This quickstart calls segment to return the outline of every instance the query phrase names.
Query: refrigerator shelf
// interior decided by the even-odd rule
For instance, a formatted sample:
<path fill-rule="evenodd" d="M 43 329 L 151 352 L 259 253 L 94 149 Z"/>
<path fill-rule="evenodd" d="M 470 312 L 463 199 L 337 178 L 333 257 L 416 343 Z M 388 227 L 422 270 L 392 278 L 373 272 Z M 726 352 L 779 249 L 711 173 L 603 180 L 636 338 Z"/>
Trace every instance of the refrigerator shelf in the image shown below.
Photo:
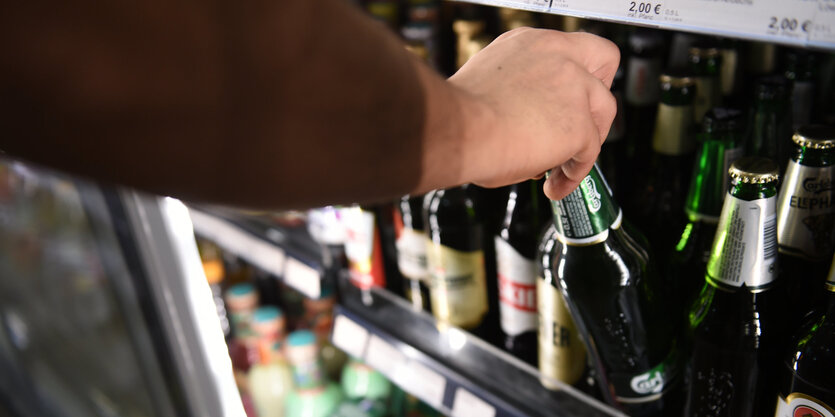
<path fill-rule="evenodd" d="M 457 0 L 463 2 L 520 9 L 642 26 L 788 45 L 798 47 L 831 50 L 835 50 L 835 1 L 831 0 L 607 0 L 587 1 L 583 0 Z"/>
<path fill-rule="evenodd" d="M 195 233 L 213 241 L 225 250 L 245 260 L 255 266 L 281 279 L 288 285 L 311 298 L 319 298 L 321 293 L 322 261 L 320 248 L 303 227 L 288 228 L 278 227 L 254 216 L 246 216 L 218 209 L 189 207 Z"/>
<path fill-rule="evenodd" d="M 561 384 L 564 388 L 558 391 L 550 391 L 541 385 L 539 372 L 533 367 L 468 333 L 455 327 L 441 327 L 430 314 L 414 310 L 410 303 L 384 289 L 376 288 L 364 292 L 343 279 L 340 284 L 341 300 L 336 312 L 332 340 L 334 344 L 354 357 L 360 358 L 408 392 L 450 416 L 617 416 L 624 415 L 569 386 Z"/>

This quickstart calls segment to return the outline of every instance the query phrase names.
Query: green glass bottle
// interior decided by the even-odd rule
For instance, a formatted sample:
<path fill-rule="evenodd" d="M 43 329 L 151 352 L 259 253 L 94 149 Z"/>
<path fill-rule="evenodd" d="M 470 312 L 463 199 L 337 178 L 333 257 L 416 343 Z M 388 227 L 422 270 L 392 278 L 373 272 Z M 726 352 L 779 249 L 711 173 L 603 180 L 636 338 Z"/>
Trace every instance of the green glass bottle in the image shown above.
<path fill-rule="evenodd" d="M 777 162 L 780 167 L 784 167 L 788 160 L 789 155 L 788 150 L 789 141 L 792 135 L 792 128 L 790 100 L 791 86 L 788 80 L 782 75 L 776 75 L 759 78 L 755 87 L 755 101 L 751 111 L 749 126 L 749 135 L 746 142 L 746 155 L 759 156 L 769 158 Z"/>
<path fill-rule="evenodd" d="M 816 54 L 810 51 L 795 49 L 787 51 L 784 58 L 785 64 L 784 75 L 792 84 L 791 102 L 792 110 L 792 125 L 794 130 L 802 126 L 810 124 L 812 115 L 815 114 L 815 83 L 817 79 L 820 65 Z"/>
<path fill-rule="evenodd" d="M 285 417 L 328 417 L 337 409 L 343 398 L 342 391 L 338 385 L 327 381 L 319 357 L 315 334 L 305 330 L 299 330 L 288 335 L 286 353 L 292 366 L 293 381 L 295 388 L 286 396 L 285 409 Z"/>
<path fill-rule="evenodd" d="M 626 133 L 624 93 L 624 71 L 622 67 L 617 70 L 612 84 L 611 91 L 616 100 L 617 112 L 605 141 L 601 148 L 597 162 L 604 174 L 613 181 L 610 185 L 616 198 L 627 195 L 633 187 L 630 163 L 624 156 L 628 154 L 628 145 L 625 139 Z"/>
<path fill-rule="evenodd" d="M 657 81 L 662 72 L 664 49 L 665 51 L 664 39 L 660 32 L 637 27 L 628 39 L 627 69 L 624 96 L 625 100 L 626 136 L 628 147 L 627 159 L 633 162 L 633 171 L 640 173 L 646 169 L 650 153 L 649 143 L 647 139 L 651 137 L 661 93 Z"/>
<path fill-rule="evenodd" d="M 667 276 L 672 278 L 671 284 L 676 288 L 676 296 L 680 301 L 681 312 L 684 317 L 704 284 L 704 272 L 708 262 L 725 194 L 727 190 L 727 173 L 731 163 L 742 155 L 741 145 L 744 128 L 744 118 L 741 110 L 729 108 L 714 108 L 705 115 L 702 132 L 699 136 L 700 146 L 694 166 L 693 173 L 684 208 L 687 221 L 672 252 Z"/>
<path fill-rule="evenodd" d="M 792 338 L 795 342 L 784 358 L 781 370 L 779 392 L 775 417 L 815 416 L 826 417 L 835 417 L 835 259 L 833 259 L 826 285 L 817 291 L 824 292 L 828 303 L 823 314 L 817 317 L 804 327 Z"/>
<path fill-rule="evenodd" d="M 777 232 L 781 267 L 788 279 L 787 288 L 793 325 L 799 324 L 805 315 L 822 306 L 823 298 L 819 289 L 823 284 L 832 254 L 835 249 L 835 195 L 833 188 L 835 177 L 835 128 L 818 125 L 810 125 L 799 128 L 792 138 L 794 151 L 786 170 L 778 201 Z"/>
<path fill-rule="evenodd" d="M 550 217 L 550 210 L 540 182 L 535 180 L 530 180 L 511 186 L 502 228 L 494 238 L 495 243 L 499 298 L 500 325 L 505 337 L 504 346 L 507 351 L 532 365 L 536 363 L 537 353 L 537 314 L 536 287 L 537 267 L 535 259 L 539 236 L 544 225 Z"/>
<path fill-rule="evenodd" d="M 638 228 L 646 234 L 653 249 L 660 255 L 661 259 L 665 259 L 679 237 L 678 233 L 683 226 L 682 211 L 692 169 L 695 146 L 693 131 L 694 78 L 676 73 L 664 73 L 660 79 L 662 95 L 659 105 L 652 145 L 653 150 L 648 176 L 642 189 L 634 194 L 627 212 Z"/>
<path fill-rule="evenodd" d="M 444 190 L 438 190 L 428 193 L 424 200 L 425 223 L 428 232 L 427 249 L 427 259 L 430 278 L 430 298 L 433 314 L 441 325 L 451 325 L 470 330 L 482 337 L 495 339 L 499 333 L 498 328 L 485 321 L 489 308 L 485 273 L 483 227 L 479 221 L 474 200 L 470 186 L 462 186 Z"/>
<path fill-rule="evenodd" d="M 689 57 L 690 69 L 694 76 L 695 86 L 695 95 L 693 108 L 694 112 L 694 121 L 698 122 L 702 120 L 707 111 L 721 104 L 722 97 L 721 92 L 721 82 L 720 78 L 722 62 L 719 49 L 710 43 L 702 42 L 695 45 L 689 48 Z"/>
<path fill-rule="evenodd" d="M 783 299 L 778 279 L 776 233 L 776 210 L 778 167 L 772 160 L 759 157 L 743 157 L 734 162 L 730 169 L 730 189 L 725 199 L 705 277 L 705 284 L 690 314 L 693 347 L 690 363 L 690 380 L 685 416 L 764 416 L 773 414 L 774 406 L 776 365 L 782 351 L 785 333 Z"/>
<path fill-rule="evenodd" d="M 677 321 L 668 319 L 673 311 L 670 294 L 659 278 L 645 239 L 623 221 L 622 211 L 615 201 L 599 169 L 595 166 L 578 188 L 562 200 L 552 202 L 558 239 L 562 244 L 554 260 L 554 276 L 559 284 L 595 365 L 600 385 L 608 388 L 604 393 L 608 402 L 634 416 L 661 415 L 676 415 L 680 410 L 680 357 L 676 343 Z"/>

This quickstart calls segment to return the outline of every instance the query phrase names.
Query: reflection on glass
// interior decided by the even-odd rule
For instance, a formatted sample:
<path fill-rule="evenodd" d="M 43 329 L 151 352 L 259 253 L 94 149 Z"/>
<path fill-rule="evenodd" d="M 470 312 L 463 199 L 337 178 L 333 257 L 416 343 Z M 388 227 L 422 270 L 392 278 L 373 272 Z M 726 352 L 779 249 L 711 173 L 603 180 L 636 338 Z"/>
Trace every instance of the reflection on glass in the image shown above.
<path fill-rule="evenodd" d="M 160 395 L 162 382 L 148 369 L 156 365 L 140 359 L 147 356 L 138 337 L 149 337 L 139 317 L 131 317 L 137 310 L 135 306 L 129 308 L 117 298 L 115 280 L 130 281 L 123 257 L 104 209 L 89 210 L 74 183 L 61 177 L 34 170 L 16 162 L 0 159 L 0 376 L 0 396 L 13 399 L 8 405 L 14 414 L 33 415 L 109 415 L 132 416 L 160 415 L 171 410 L 169 399 Z"/>

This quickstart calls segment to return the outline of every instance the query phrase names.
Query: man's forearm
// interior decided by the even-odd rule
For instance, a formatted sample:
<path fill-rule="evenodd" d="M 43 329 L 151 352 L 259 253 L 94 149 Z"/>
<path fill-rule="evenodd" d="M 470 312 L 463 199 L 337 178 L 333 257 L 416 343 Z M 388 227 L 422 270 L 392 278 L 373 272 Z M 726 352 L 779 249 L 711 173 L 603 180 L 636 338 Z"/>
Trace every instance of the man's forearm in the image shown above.
<path fill-rule="evenodd" d="M 101 9 L 99 5 L 56 5 L 47 18 L 32 5 L 17 5 L 4 21 L 3 76 L 2 118 L 4 127 L 0 147 L 9 153 L 80 173 L 187 198 L 256 207 L 310 206 L 324 203 L 376 199 L 439 184 L 439 178 L 424 179 L 423 139 L 427 122 L 427 88 L 448 89 L 442 80 L 408 56 L 396 38 L 341 0 L 231 3 L 182 7 L 168 3 L 142 2 L 137 10 Z M 431 107 L 446 117 L 454 117 L 445 99 Z M 430 127 L 442 132 L 447 122 Z"/>
<path fill-rule="evenodd" d="M 17 156 L 86 175 L 181 198 L 257 208 L 309 207 L 325 204 L 372 201 L 470 182 L 494 186 L 520 181 L 554 168 L 544 191 L 552 198 L 560 198 L 572 190 L 591 168 L 615 114 L 615 102 L 608 90 L 618 64 L 618 50 L 612 43 L 592 35 L 521 29 L 505 33 L 446 82 L 406 52 L 397 38 L 342 0 L 294 0 L 187 4 L 157 0 L 141 0 L 134 3 L 11 3 L 0 17 L 0 149 Z"/>

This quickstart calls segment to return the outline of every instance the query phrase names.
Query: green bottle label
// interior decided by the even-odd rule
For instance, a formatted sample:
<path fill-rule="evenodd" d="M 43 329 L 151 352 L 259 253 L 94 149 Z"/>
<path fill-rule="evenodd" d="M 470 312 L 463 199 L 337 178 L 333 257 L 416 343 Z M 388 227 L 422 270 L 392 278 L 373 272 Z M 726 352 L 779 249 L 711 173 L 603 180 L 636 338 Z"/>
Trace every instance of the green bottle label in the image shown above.
<path fill-rule="evenodd" d="M 605 240 L 608 236 L 609 228 L 616 229 L 620 227 L 622 216 L 621 210 L 614 201 L 609 187 L 596 164 L 591 171 L 574 191 L 561 200 L 552 202 L 558 238 L 568 244 L 585 245 L 597 243 Z"/>

